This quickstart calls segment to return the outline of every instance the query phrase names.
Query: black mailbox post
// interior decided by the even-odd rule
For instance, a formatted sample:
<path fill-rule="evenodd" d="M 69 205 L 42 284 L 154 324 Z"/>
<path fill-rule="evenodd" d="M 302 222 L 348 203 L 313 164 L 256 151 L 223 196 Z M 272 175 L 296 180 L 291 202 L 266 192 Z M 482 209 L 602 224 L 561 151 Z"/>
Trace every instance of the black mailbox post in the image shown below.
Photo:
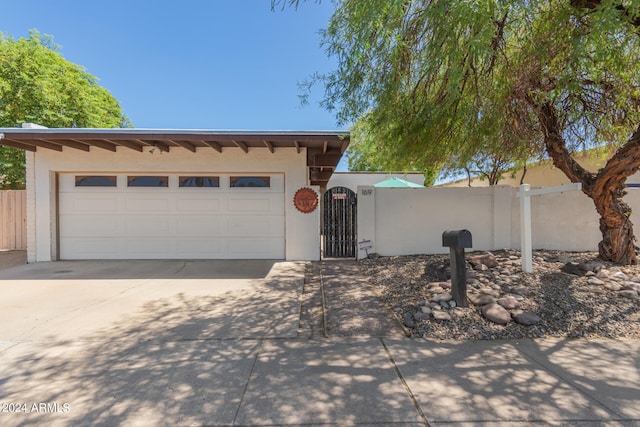
<path fill-rule="evenodd" d="M 443 247 L 450 247 L 450 256 L 452 291 L 452 297 L 458 307 L 467 307 L 466 289 L 467 291 L 466 280 L 466 272 L 465 253 L 464 248 L 472 248 L 472 234 L 467 230 L 446 230 L 442 235 Z"/>

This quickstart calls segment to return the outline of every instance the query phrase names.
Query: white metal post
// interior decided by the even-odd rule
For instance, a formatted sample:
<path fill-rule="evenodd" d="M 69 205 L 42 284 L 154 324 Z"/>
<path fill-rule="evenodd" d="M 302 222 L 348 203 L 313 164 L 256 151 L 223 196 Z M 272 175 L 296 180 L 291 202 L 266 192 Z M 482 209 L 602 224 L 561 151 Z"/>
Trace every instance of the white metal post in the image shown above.
<path fill-rule="evenodd" d="M 531 204 L 529 192 L 530 188 L 530 184 L 522 184 L 520 187 L 520 217 L 521 239 L 522 271 L 528 273 L 533 273 L 532 258 L 532 245 L 531 222 Z"/>
<path fill-rule="evenodd" d="M 557 186 L 531 190 L 529 184 L 521 184 L 520 191 L 517 195 L 520 199 L 520 217 L 521 239 L 522 271 L 528 273 L 533 273 L 532 258 L 531 206 L 531 197 L 539 195 L 570 191 L 581 190 L 581 183 L 572 183 Z"/>

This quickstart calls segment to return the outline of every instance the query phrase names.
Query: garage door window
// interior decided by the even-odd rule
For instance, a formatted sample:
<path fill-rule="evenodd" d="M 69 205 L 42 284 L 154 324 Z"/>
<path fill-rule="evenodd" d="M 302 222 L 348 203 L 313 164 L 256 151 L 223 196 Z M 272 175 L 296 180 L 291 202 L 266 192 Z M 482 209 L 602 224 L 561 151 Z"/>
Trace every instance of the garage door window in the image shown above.
<path fill-rule="evenodd" d="M 230 179 L 230 187 L 236 187 L 234 188 L 243 187 L 261 187 L 266 188 L 270 187 L 270 177 L 266 176 L 232 176 Z"/>
<path fill-rule="evenodd" d="M 75 187 L 116 187 L 117 180 L 115 176 L 75 176 Z"/>
<path fill-rule="evenodd" d="M 168 187 L 168 176 L 128 176 L 127 181 L 128 187 Z"/>
<path fill-rule="evenodd" d="M 179 187 L 219 187 L 219 176 L 179 176 Z"/>

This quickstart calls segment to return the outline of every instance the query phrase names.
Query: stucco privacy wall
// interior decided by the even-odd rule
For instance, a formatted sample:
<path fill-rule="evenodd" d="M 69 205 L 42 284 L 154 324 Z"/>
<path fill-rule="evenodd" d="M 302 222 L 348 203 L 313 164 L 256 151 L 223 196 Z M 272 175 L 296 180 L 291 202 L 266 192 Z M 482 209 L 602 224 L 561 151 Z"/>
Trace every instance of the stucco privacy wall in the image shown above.
<path fill-rule="evenodd" d="M 146 150 L 142 153 L 123 147 L 117 147 L 116 152 L 92 148 L 90 152 L 64 148 L 62 152 L 50 150 L 39 150 L 35 153 L 27 153 L 27 174 L 28 178 L 27 215 L 35 221 L 28 220 L 28 262 L 56 260 L 56 211 L 55 180 L 56 173 L 73 172 L 90 173 L 101 172 L 124 173 L 253 173 L 283 173 L 285 178 L 285 255 L 287 260 L 318 260 L 320 256 L 319 209 L 310 214 L 304 214 L 296 210 L 293 204 L 293 197 L 298 189 L 307 185 L 306 149 L 302 149 L 299 154 L 295 148 L 278 148 L 274 154 L 265 149 L 249 150 L 248 154 L 237 148 L 224 148 L 222 153 L 206 148 L 198 148 L 196 153 L 180 148 L 174 148 L 161 154 L 157 149 L 152 155 Z M 318 194 L 320 189 L 312 187 Z"/>
<path fill-rule="evenodd" d="M 365 257 L 367 252 L 375 252 L 384 256 L 447 253 L 449 249 L 442 247 L 442 232 L 451 229 L 468 229 L 473 235 L 473 250 L 496 250 L 508 248 L 520 249 L 520 200 L 516 197 L 518 189 L 507 186 L 464 188 L 378 188 L 362 185 L 358 190 L 358 241 L 370 240 L 371 249 L 357 251 L 359 259 Z M 531 197 L 532 227 L 532 241 L 534 249 L 553 249 L 571 251 L 596 250 L 601 237 L 599 230 L 599 217 L 591 200 L 579 190 Z M 632 209 L 631 221 L 640 227 L 640 190 L 630 189 L 625 199 Z"/>

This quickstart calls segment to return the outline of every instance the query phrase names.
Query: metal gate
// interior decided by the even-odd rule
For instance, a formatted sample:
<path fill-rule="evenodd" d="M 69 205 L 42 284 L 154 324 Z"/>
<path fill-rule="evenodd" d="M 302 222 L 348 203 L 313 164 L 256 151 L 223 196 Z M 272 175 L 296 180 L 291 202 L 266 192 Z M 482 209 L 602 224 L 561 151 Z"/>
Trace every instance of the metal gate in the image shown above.
<path fill-rule="evenodd" d="M 357 212 L 356 193 L 345 187 L 333 187 L 325 192 L 323 196 L 323 248 L 325 257 L 356 257 L 356 217 Z"/>

